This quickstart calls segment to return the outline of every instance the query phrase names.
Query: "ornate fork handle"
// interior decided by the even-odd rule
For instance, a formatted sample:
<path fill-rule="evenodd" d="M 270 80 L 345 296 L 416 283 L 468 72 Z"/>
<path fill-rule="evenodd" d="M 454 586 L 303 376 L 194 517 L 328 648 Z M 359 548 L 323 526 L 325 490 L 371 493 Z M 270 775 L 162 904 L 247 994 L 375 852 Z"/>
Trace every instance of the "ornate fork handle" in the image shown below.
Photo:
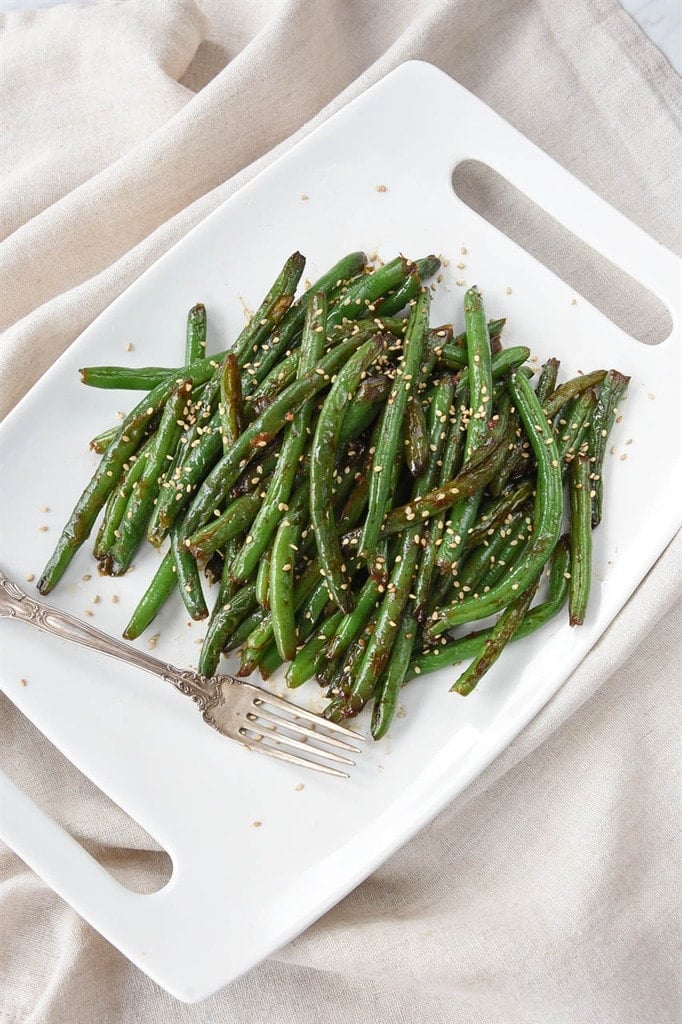
<path fill-rule="evenodd" d="M 71 641 L 146 670 L 170 683 L 182 693 L 191 697 L 202 711 L 216 703 L 219 693 L 219 686 L 214 680 L 206 678 L 190 670 L 181 670 L 170 664 L 165 663 L 90 626 L 67 613 L 44 604 L 27 595 L 13 582 L 0 573 L 0 617 L 17 618 L 57 637 Z"/>

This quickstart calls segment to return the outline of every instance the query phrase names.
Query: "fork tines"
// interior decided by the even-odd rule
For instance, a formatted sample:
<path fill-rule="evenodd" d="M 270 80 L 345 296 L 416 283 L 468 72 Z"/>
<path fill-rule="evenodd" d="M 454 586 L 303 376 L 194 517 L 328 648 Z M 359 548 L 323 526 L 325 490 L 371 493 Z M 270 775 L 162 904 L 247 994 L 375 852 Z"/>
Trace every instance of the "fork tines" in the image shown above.
<path fill-rule="evenodd" d="M 251 730 L 247 725 L 240 730 L 245 741 L 262 752 L 282 760 L 338 777 L 348 777 L 348 773 L 333 766 L 339 764 L 350 768 L 356 763 L 339 752 L 359 753 L 359 748 L 347 740 L 360 741 L 365 740 L 363 736 L 337 723 L 329 722 L 274 695 L 258 693 L 253 699 L 246 717 L 253 725 Z"/>

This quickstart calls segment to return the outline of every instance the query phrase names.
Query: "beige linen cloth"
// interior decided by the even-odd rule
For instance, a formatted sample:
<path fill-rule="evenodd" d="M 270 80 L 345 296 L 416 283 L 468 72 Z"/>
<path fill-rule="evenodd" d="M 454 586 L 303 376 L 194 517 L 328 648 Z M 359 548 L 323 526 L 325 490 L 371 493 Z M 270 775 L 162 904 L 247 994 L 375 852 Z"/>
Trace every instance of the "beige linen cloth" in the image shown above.
<path fill-rule="evenodd" d="M 376 0 L 243 0 L 239 3 L 131 0 L 2 17 L 0 284 L 2 404 L 5 413 L 100 311 L 176 240 L 284 148 L 399 63 L 410 58 L 428 59 L 452 75 L 662 243 L 679 250 L 680 90 L 674 71 L 613 0 Z M 429 1024 L 669 1024 L 678 1019 L 679 859 L 679 542 L 669 548 L 581 667 L 526 731 L 471 788 L 373 876 L 302 936 L 220 994 L 195 1007 L 178 1004 L 126 961 L 4 847 L 0 850 L 0 1021 L 4 1024 L 148 1024 L 414 1022 Z M 155 876 L 161 855 L 46 743 L 2 697 L 0 764 L 126 883 L 139 885 Z"/>

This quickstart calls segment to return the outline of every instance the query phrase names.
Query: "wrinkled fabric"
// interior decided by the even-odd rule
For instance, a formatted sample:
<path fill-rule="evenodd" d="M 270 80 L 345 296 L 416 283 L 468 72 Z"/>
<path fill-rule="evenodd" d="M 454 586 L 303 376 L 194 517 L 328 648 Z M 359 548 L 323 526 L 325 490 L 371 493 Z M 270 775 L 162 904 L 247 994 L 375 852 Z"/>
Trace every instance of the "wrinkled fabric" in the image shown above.
<path fill-rule="evenodd" d="M 507 0 L 376 0 L 251 0 L 239 3 L 128 0 L 4 15 L 1 19 L 0 120 L 0 393 L 4 415 L 102 309 L 189 229 L 290 145 L 398 64 L 413 57 L 433 62 L 466 86 L 616 207 L 669 247 L 680 250 L 680 87 L 674 71 L 613 0 Z M 2 1024 L 259 1023 L 418 1021 L 428 1024 L 672 1024 L 679 1016 L 679 745 L 680 555 L 679 538 L 666 551 L 597 645 L 542 713 L 464 794 L 353 893 L 288 946 L 221 993 L 198 1005 L 185 1007 L 160 990 L 86 924 L 5 847 L 0 847 L 0 1020 Z M 0 765 L 125 884 L 142 889 L 159 877 L 163 854 L 0 696 Z M 590 281 L 591 298 L 608 300 L 608 282 Z"/>

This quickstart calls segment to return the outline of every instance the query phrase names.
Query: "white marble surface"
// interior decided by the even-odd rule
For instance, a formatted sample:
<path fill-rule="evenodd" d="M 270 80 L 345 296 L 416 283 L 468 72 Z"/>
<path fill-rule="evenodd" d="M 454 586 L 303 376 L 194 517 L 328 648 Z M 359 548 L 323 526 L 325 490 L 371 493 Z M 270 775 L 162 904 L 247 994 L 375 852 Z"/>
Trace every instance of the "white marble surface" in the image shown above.
<path fill-rule="evenodd" d="M 620 0 L 623 7 L 638 23 L 656 46 L 662 51 L 678 73 L 682 73 L 682 0 Z M 0 12 L 25 9 L 34 9 L 55 6 L 66 0 L 0 0 Z M 84 5 L 90 5 L 97 0 L 76 0 Z M 571 2 L 571 0 L 555 0 L 556 3 Z"/>

